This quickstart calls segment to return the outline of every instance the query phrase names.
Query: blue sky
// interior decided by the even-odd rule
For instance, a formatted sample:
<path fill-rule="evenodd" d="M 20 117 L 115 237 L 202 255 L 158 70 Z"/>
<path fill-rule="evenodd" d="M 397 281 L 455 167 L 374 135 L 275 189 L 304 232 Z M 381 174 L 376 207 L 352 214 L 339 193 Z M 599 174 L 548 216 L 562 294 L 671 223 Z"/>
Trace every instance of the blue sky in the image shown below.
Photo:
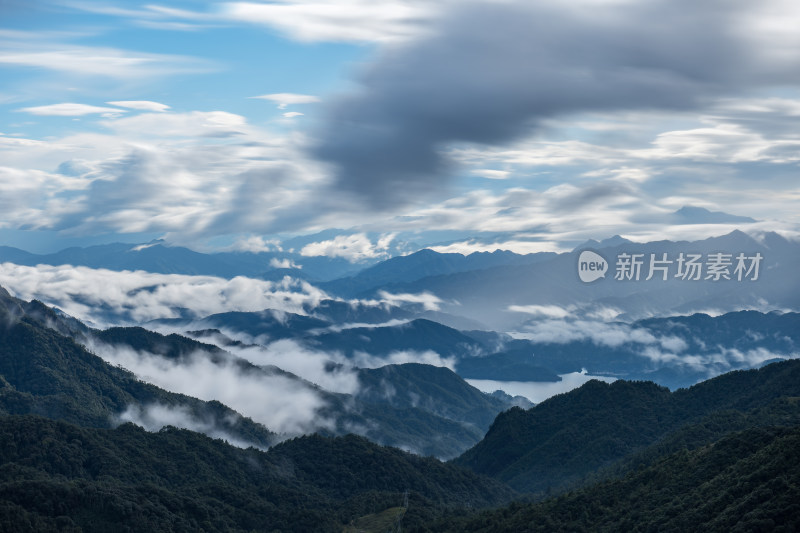
<path fill-rule="evenodd" d="M 343 247 L 355 258 L 378 254 L 402 240 L 459 252 L 503 248 L 519 251 L 562 250 L 584 240 L 620 234 L 636 240 L 714 236 L 735 228 L 797 235 L 800 92 L 800 7 L 782 0 L 758 3 L 610 0 L 586 0 L 564 3 L 368 0 L 243 2 L 13 1 L 0 2 L 0 242 L 39 252 L 98 242 L 164 240 L 199 249 L 273 249 L 288 237 L 340 227 L 338 239 L 328 235 L 314 249 L 326 254 Z M 674 215 L 684 205 L 755 218 L 746 224 Z"/>

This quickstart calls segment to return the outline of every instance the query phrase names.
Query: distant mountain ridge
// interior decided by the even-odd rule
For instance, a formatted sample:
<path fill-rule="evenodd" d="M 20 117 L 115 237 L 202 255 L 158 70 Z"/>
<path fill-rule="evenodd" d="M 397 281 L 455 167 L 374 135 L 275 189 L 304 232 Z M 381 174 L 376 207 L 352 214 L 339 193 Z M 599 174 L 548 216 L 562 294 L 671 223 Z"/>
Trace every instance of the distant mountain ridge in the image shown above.
<path fill-rule="evenodd" d="M 185 332 L 198 328 L 213 336 L 212 330 L 223 331 L 245 343 L 256 340 L 262 344 L 290 338 L 315 350 L 339 353 L 353 361 L 365 354 L 378 361 L 392 362 L 391 357 L 401 352 L 434 353 L 444 364 L 447 360 L 461 377 L 467 379 L 530 382 L 558 382 L 561 374 L 586 371 L 590 374 L 629 379 L 651 380 L 674 389 L 689 386 L 706 378 L 734 369 L 755 367 L 772 360 L 800 357 L 800 313 L 741 311 L 715 316 L 698 313 L 692 315 L 652 318 L 631 322 L 592 322 L 566 317 L 553 323 L 534 319 L 522 325 L 516 338 L 498 332 L 469 330 L 461 331 L 430 320 L 420 319 L 376 324 L 362 323 L 341 327 L 327 317 L 368 320 L 408 315 L 399 310 L 333 302 L 330 307 L 323 302 L 319 309 L 337 309 L 331 314 L 324 311 L 306 316 L 267 310 L 253 313 L 222 313 L 195 321 L 164 320 L 153 323 Z"/>
<path fill-rule="evenodd" d="M 144 244 L 113 243 L 82 248 L 75 247 L 48 254 L 34 254 L 12 247 L 0 246 L 0 262 L 10 262 L 21 265 L 32 266 L 39 264 L 81 266 L 119 271 L 124 270 L 141 270 L 155 273 L 193 275 L 207 275 L 229 278 L 239 276 L 275 278 L 274 272 L 279 272 L 280 278 L 289 272 L 292 276 L 314 280 L 326 280 L 348 275 L 360 270 L 364 265 L 355 265 L 344 259 L 321 256 L 310 257 L 290 252 L 227 252 L 203 253 L 179 246 L 168 246 L 159 242 Z M 302 269 L 287 269 L 275 266 L 273 262 L 286 260 L 298 265 Z"/>
<path fill-rule="evenodd" d="M 578 277 L 578 255 L 582 248 L 526 265 L 503 265 L 483 269 L 424 277 L 414 281 L 390 283 L 357 295 L 361 298 L 377 298 L 380 290 L 392 293 L 430 293 L 439 298 L 441 311 L 466 317 L 486 325 L 490 329 L 509 331 L 524 321 L 526 312 L 536 313 L 548 308 L 558 308 L 572 316 L 592 316 L 611 311 L 626 320 L 691 313 L 708 310 L 725 312 L 742 309 L 770 310 L 775 309 L 800 310 L 800 280 L 793 269 L 800 261 L 800 243 L 771 232 L 755 238 L 737 230 L 726 235 L 698 241 L 661 241 L 642 243 L 617 240 L 595 250 L 603 256 L 609 265 L 605 279 L 583 284 Z M 700 254 L 704 266 L 712 254 L 721 253 L 730 254 L 729 277 L 737 264 L 734 257 L 743 252 L 749 258 L 761 253 L 758 281 L 725 279 L 716 282 L 706 278 L 706 271 L 702 270 L 702 279 L 696 281 L 676 278 L 680 253 Z M 639 280 L 615 281 L 617 257 L 621 254 L 642 254 L 643 265 Z M 651 280 L 646 280 L 651 253 L 660 261 L 666 253 L 671 269 L 665 282 L 659 271 Z"/>
<path fill-rule="evenodd" d="M 412 282 L 426 277 L 485 269 L 499 266 L 526 265 L 555 257 L 555 253 L 543 253 L 520 255 L 509 251 L 497 250 L 493 252 L 476 252 L 466 255 L 455 253 L 441 253 L 428 249 L 423 249 L 408 255 L 394 257 L 362 270 L 352 277 L 339 279 L 319 284 L 322 289 L 344 296 L 354 296 L 391 284 Z"/>

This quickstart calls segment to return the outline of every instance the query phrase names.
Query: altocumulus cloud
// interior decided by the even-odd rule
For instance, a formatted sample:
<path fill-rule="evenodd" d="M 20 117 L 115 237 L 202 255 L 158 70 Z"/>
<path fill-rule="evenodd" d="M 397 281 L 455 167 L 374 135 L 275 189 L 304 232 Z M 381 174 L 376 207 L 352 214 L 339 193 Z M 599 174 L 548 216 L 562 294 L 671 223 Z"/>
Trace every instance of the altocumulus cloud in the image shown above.
<path fill-rule="evenodd" d="M 754 90 L 800 82 L 800 41 L 786 30 L 790 25 L 780 17 L 787 7 L 776 0 L 755 5 L 745 2 L 662 0 L 650 2 L 584 2 L 577 5 L 551 2 L 456 3 L 436 23 L 428 36 L 396 47 L 387 47 L 376 61 L 361 74 L 359 89 L 327 105 L 327 120 L 313 154 L 338 168 L 337 187 L 368 199 L 373 208 L 389 208 L 399 201 L 410 201 L 441 186 L 441 179 L 449 170 L 451 162 L 440 153 L 444 145 L 455 142 L 501 144 L 534 133 L 546 119 L 577 113 L 623 110 L 698 110 L 725 96 L 749 95 Z"/>

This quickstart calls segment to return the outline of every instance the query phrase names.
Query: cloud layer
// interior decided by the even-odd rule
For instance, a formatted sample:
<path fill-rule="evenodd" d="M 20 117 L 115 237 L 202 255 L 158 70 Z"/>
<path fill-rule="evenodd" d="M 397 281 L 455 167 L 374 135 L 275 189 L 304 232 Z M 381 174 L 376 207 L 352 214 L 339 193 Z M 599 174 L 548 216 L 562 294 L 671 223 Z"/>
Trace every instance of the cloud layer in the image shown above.
<path fill-rule="evenodd" d="M 22 300 L 37 299 L 61 309 L 72 316 L 96 325 L 111 325 L 123 323 L 138 323 L 159 318 L 174 318 L 187 314 L 191 317 L 201 317 L 216 313 L 230 311 L 259 311 L 267 308 L 304 314 L 304 305 L 315 306 L 326 294 L 304 282 L 286 278 L 278 283 L 242 277 L 226 279 L 209 276 L 196 276 L 157 274 L 140 271 L 114 271 L 84 267 L 39 265 L 34 268 L 3 262 L 0 266 L 0 284 Z"/>
<path fill-rule="evenodd" d="M 361 76 L 359 90 L 329 105 L 327 121 L 314 154 L 338 167 L 337 186 L 366 198 L 374 208 L 385 208 L 439 188 L 452 162 L 440 153 L 445 145 L 456 142 L 490 144 L 506 143 L 542 129 L 544 120 L 578 113 L 620 110 L 689 110 L 708 105 L 718 97 L 745 94 L 749 91 L 798 82 L 800 61 L 797 39 L 770 34 L 771 11 L 754 9 L 742 2 L 703 2 L 663 0 L 655 2 L 588 2 L 578 6 L 539 2 L 470 3 L 457 5 L 438 21 L 434 35 L 401 47 L 387 49 Z M 762 25 L 746 22 L 754 16 Z"/>
<path fill-rule="evenodd" d="M 272 431 L 293 435 L 309 432 L 328 426 L 329 422 L 318 416 L 317 410 L 327 405 L 318 391 L 300 381 L 279 374 L 268 375 L 243 371 L 240 367 L 232 363 L 215 364 L 202 354 L 178 362 L 145 352 L 138 352 L 125 347 L 112 347 L 100 344 L 91 344 L 90 349 L 109 363 L 125 367 L 141 379 L 165 389 L 208 401 L 216 400 L 264 425 Z M 144 412 L 128 412 L 130 419 L 148 427 L 167 422 L 171 418 L 182 419 L 179 412 L 166 412 L 151 407 Z M 183 417 L 183 428 L 189 423 L 198 426 L 199 422 Z"/>

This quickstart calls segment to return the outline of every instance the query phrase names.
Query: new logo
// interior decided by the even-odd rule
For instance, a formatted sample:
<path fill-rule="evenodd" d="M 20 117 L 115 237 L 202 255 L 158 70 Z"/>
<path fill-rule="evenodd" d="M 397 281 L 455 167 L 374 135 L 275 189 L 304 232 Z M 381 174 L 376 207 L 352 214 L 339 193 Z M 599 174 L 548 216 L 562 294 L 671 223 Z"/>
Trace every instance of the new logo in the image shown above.
<path fill-rule="evenodd" d="M 604 278 L 608 268 L 608 263 L 602 256 L 593 251 L 585 250 L 579 255 L 578 262 L 578 274 L 582 282 L 589 283 L 595 281 L 600 278 Z"/>

